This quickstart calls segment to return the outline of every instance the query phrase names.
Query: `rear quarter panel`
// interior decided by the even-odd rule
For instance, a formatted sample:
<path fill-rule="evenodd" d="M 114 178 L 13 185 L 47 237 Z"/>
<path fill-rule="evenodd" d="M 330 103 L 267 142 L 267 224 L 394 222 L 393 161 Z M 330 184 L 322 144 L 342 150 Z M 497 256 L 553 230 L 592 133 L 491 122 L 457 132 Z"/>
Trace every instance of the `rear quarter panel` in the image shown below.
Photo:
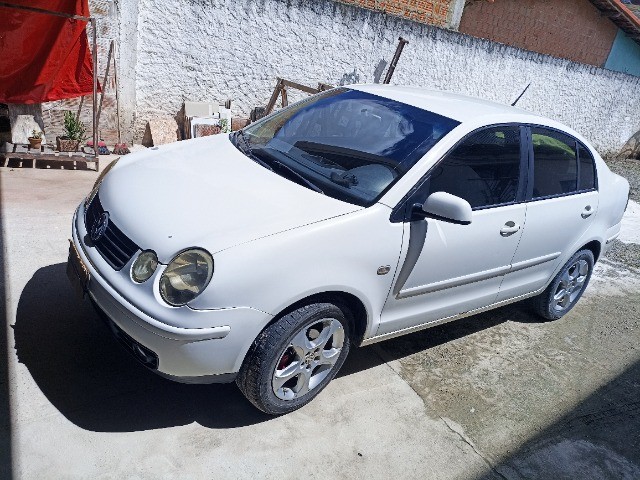
<path fill-rule="evenodd" d="M 629 184 L 626 179 L 612 172 L 603 160 L 598 156 L 596 160 L 596 166 L 598 173 L 598 177 L 600 197 L 600 208 L 599 215 L 605 227 L 609 229 L 620 225 L 629 197 Z"/>

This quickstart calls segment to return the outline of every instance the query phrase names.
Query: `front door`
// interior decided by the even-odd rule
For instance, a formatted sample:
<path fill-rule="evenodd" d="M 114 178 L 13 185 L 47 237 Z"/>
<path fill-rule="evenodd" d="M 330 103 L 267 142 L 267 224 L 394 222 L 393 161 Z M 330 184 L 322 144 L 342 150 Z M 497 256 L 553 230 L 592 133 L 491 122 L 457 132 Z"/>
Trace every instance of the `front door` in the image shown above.
<path fill-rule="evenodd" d="M 502 279 L 509 269 L 523 231 L 526 205 L 521 202 L 525 193 L 522 188 L 527 156 L 520 150 L 525 131 L 517 126 L 495 126 L 476 131 L 464 140 L 429 172 L 416 192 L 405 203 L 409 205 L 422 202 L 433 192 L 443 191 L 466 199 L 474 209 L 470 225 L 459 225 L 442 220 L 429 218 L 425 220 L 406 218 L 401 265 L 394 281 L 394 286 L 384 307 L 377 336 L 422 325 L 492 304 L 496 299 Z"/>

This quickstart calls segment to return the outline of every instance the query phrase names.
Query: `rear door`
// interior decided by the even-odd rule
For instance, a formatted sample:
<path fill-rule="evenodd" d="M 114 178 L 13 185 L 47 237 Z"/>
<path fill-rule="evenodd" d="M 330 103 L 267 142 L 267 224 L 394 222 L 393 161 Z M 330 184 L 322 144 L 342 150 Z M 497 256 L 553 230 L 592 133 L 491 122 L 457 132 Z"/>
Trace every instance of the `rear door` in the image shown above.
<path fill-rule="evenodd" d="M 545 127 L 533 126 L 529 129 L 528 139 L 530 159 L 525 228 L 512 262 L 511 270 L 505 277 L 501 286 L 498 301 L 527 294 L 543 287 L 560 264 L 579 247 L 597 212 L 599 201 L 594 160 L 588 149 L 574 138 L 560 131 Z"/>

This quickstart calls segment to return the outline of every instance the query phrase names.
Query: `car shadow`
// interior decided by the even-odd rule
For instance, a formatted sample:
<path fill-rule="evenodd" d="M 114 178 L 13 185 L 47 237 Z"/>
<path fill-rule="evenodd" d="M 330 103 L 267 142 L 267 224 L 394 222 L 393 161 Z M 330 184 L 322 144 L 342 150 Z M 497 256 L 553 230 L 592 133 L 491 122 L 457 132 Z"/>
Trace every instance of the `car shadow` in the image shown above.
<path fill-rule="evenodd" d="M 534 314 L 525 301 L 516 303 L 436 326 L 398 337 L 387 340 L 378 344 L 371 345 L 381 359 L 387 362 L 400 359 L 476 333 L 509 321 L 520 323 L 541 323 L 546 321 Z"/>
<path fill-rule="evenodd" d="M 26 366 L 37 385 L 50 402 L 68 419 L 76 425 L 90 431 L 113 432 L 139 431 L 196 423 L 209 428 L 236 428 L 266 421 L 273 418 L 260 412 L 247 401 L 234 384 L 186 385 L 164 379 L 144 368 L 125 352 L 91 306 L 89 301 L 77 299 L 66 276 L 66 265 L 62 263 L 38 269 L 23 290 L 18 305 L 14 330 L 17 359 Z M 338 376 L 348 376 L 419 351 L 425 350 L 506 321 L 525 316 L 517 309 L 512 307 L 479 315 L 385 342 L 383 353 L 375 346 L 354 349 Z"/>
<path fill-rule="evenodd" d="M 14 329 L 16 353 L 19 361 L 25 365 L 43 394 L 63 415 L 76 425 L 90 431 L 113 432 L 140 431 L 188 424 L 195 422 L 210 428 L 234 428 L 262 422 L 273 418 L 260 412 L 247 401 L 234 384 L 185 385 L 162 378 L 138 364 L 118 343 L 93 309 L 89 301 L 77 298 L 66 276 L 66 265 L 62 263 L 38 269 L 23 290 L 18 304 Z"/>

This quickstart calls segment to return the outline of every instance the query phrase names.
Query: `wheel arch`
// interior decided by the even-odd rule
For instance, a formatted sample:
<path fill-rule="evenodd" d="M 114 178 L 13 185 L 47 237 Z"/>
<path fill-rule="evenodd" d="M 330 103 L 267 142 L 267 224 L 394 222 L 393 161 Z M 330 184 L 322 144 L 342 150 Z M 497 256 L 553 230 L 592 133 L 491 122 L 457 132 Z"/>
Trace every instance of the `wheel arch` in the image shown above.
<path fill-rule="evenodd" d="M 268 324 L 264 326 L 263 330 L 285 315 L 303 306 L 315 303 L 332 303 L 341 309 L 351 324 L 350 339 L 354 345 L 359 346 L 362 342 L 368 326 L 369 318 L 366 307 L 360 298 L 353 294 L 342 291 L 326 291 L 324 292 L 311 294 L 291 304 L 279 312 Z"/>
<path fill-rule="evenodd" d="M 597 262 L 600 256 L 602 250 L 602 246 L 600 241 L 596 240 L 593 240 L 587 243 L 577 250 L 578 251 L 586 249 L 590 250 L 593 253 L 594 257 L 594 263 Z"/>

